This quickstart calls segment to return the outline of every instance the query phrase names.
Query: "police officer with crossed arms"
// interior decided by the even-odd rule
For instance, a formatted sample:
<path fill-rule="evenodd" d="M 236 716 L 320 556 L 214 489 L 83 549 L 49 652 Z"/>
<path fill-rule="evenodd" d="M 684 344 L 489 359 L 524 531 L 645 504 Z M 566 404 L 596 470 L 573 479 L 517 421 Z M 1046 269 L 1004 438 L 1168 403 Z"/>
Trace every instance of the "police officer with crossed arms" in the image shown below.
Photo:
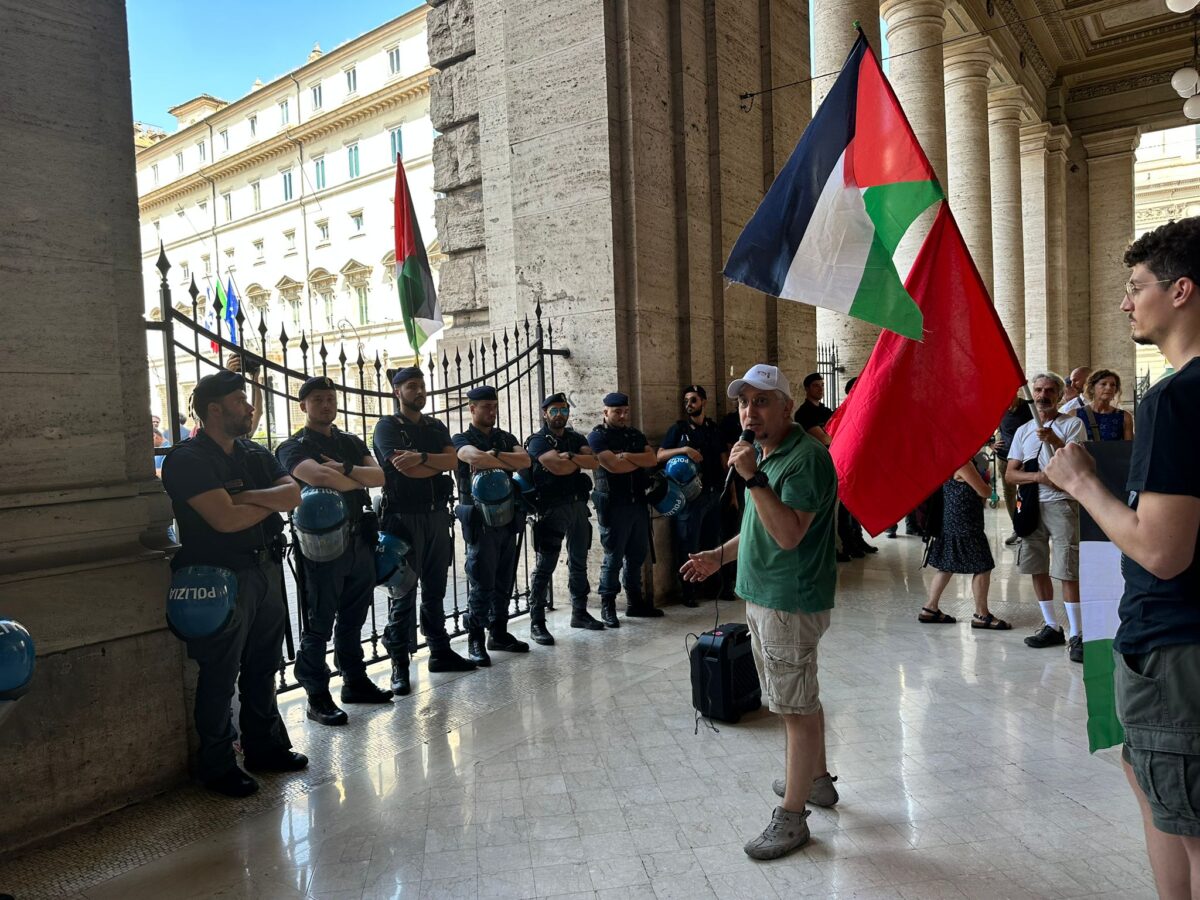
<path fill-rule="evenodd" d="M 381 509 L 381 529 L 406 540 L 411 548 L 411 563 L 419 579 L 421 594 L 420 624 L 430 651 L 429 672 L 467 671 L 475 668 L 475 663 L 453 652 L 445 624 L 444 598 L 452 548 L 449 502 L 454 486 L 448 473 L 457 468 L 458 460 L 448 429 L 441 421 L 421 413 L 428 399 L 424 377 L 418 366 L 399 369 L 391 379 L 401 412 L 380 419 L 374 430 L 373 450 L 386 478 Z M 416 585 L 409 590 L 389 589 L 389 619 L 382 638 L 392 660 L 391 690 L 398 696 L 410 693 L 409 660 L 416 647 Z"/>
<path fill-rule="evenodd" d="M 495 387 L 482 385 L 467 392 L 471 422 L 465 431 L 452 437 L 458 460 L 459 504 L 456 509 L 466 546 L 466 572 L 468 580 L 468 610 L 465 620 L 468 633 L 468 658 L 480 668 L 492 665 L 488 651 L 528 653 L 529 645 L 508 633 L 509 603 L 514 589 L 517 561 L 516 535 L 524 526 L 524 515 L 515 509 L 512 473 L 528 466 L 529 458 L 514 435 L 498 427 L 498 397 Z M 484 630 L 489 631 L 485 647 Z"/>
<path fill-rule="evenodd" d="M 304 571 L 306 618 L 295 663 L 295 676 L 308 695 L 307 718 L 320 724 L 333 726 L 346 724 L 348 715 L 334 703 L 329 689 L 330 671 L 326 662 L 327 645 L 332 636 L 336 663 L 342 674 L 342 703 L 389 703 L 392 691 L 378 688 L 367 676 L 362 645 L 362 628 L 374 597 L 376 580 L 375 547 L 379 533 L 366 489 L 384 486 L 384 473 L 362 440 L 334 425 L 338 412 L 336 384 L 329 377 L 319 376 L 307 379 L 297 393 L 306 424 L 275 451 L 280 464 L 304 487 L 300 508 L 293 514 Z M 322 533 L 312 528 L 320 511 L 338 511 L 344 524 Z M 303 515 L 310 504 L 314 508 L 308 516 Z"/>
<path fill-rule="evenodd" d="M 649 471 L 656 466 L 656 454 L 643 433 L 632 426 L 628 395 L 620 392 L 611 392 L 603 398 L 603 421 L 589 433 L 588 442 L 598 461 L 596 490 L 593 494 L 604 552 L 600 576 L 601 616 L 603 624 L 611 628 L 620 627 L 615 608 L 615 598 L 623 582 L 627 600 L 626 617 L 661 617 L 664 612 L 645 600 L 642 582 L 642 567 L 650 549 L 649 512 L 646 493 L 650 485 Z"/>
<path fill-rule="evenodd" d="M 568 556 L 568 585 L 572 610 L 570 627 L 603 631 L 604 625 L 588 613 L 587 603 L 590 587 L 587 571 L 587 555 L 592 543 L 592 529 L 587 500 L 593 485 L 586 472 L 595 470 L 599 464 L 585 437 L 568 426 L 571 408 L 565 393 L 546 396 L 541 403 L 544 426 L 527 439 L 526 448 L 532 461 L 531 468 L 538 518 L 533 530 L 536 559 L 530 594 L 531 637 L 539 644 L 554 644 L 554 638 L 546 628 L 545 617 L 551 580 L 565 539 Z"/>
<path fill-rule="evenodd" d="M 236 602 L 231 615 L 216 632 L 187 640 L 188 655 L 199 664 L 195 703 L 195 722 L 200 741 L 199 774 L 207 788 L 229 796 L 244 797 L 256 791 L 258 783 L 237 765 L 233 745 L 238 735 L 232 724 L 231 705 L 235 684 L 241 689 L 240 732 L 245 768 L 251 771 L 296 771 L 307 766 L 307 757 L 291 750 L 291 743 L 277 707 L 274 678 L 279 666 L 287 612 L 281 581 L 283 514 L 299 504 L 301 490 L 268 450 L 246 438 L 255 413 L 244 392 L 246 380 L 239 374 L 224 370 L 199 380 L 191 403 L 201 426 L 196 435 L 175 445 L 164 460 L 161 476 L 179 525 L 181 547 L 172 561 L 173 571 L 203 566 L 224 570 L 236 583 Z"/>

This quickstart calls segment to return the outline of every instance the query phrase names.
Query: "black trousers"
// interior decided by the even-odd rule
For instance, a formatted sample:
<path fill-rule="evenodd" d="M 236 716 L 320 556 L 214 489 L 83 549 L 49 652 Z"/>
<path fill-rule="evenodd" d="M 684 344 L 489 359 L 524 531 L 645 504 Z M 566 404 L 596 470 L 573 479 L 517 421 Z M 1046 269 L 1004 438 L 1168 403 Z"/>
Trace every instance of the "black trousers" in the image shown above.
<path fill-rule="evenodd" d="M 678 569 L 688 560 L 688 554 L 716 547 L 720 540 L 721 512 L 718 505 L 719 495 L 714 490 L 703 493 L 671 519 L 676 578 L 680 581 L 682 597 L 695 596 L 700 586 L 696 583 L 683 581 Z"/>
<path fill-rule="evenodd" d="M 544 621 L 551 581 L 565 540 L 568 554 L 568 585 L 573 611 L 586 610 L 590 586 L 587 570 L 587 555 L 592 544 L 593 534 L 587 502 L 573 501 L 551 508 L 541 515 L 533 530 L 536 560 L 530 586 L 531 592 L 530 601 L 531 619 Z"/>
<path fill-rule="evenodd" d="M 333 639 L 336 665 L 340 669 L 344 682 L 365 677 L 366 670 L 361 636 L 364 623 L 374 597 L 375 579 L 374 549 L 355 534 L 346 550 L 338 559 L 323 564 L 304 560 L 306 621 L 295 662 L 296 679 L 310 695 L 328 691 L 330 671 L 326 662 L 327 644 Z"/>
<path fill-rule="evenodd" d="M 410 561 L 418 575 L 421 598 L 420 605 L 420 625 L 430 651 L 435 652 L 448 649 L 450 641 L 446 630 L 444 601 L 448 572 L 452 557 L 451 514 L 447 508 L 425 513 L 402 513 L 390 515 L 384 526 L 407 539 L 412 547 Z M 390 588 L 388 623 L 384 630 L 382 643 L 392 657 L 415 652 L 417 645 L 417 586 L 400 597 Z"/>
<path fill-rule="evenodd" d="M 628 604 L 638 606 L 644 602 L 642 578 L 642 567 L 649 552 L 650 536 L 648 508 L 645 503 L 615 506 L 602 499 L 607 507 L 603 516 L 599 514 L 601 543 L 605 552 L 601 566 L 599 590 L 602 599 L 615 597 L 623 584 Z"/>
<path fill-rule="evenodd" d="M 195 724 L 200 739 L 199 774 L 204 780 L 220 776 L 236 765 L 233 742 L 239 736 L 232 723 L 231 703 L 236 684 L 240 695 L 240 732 L 243 750 L 248 756 L 265 755 L 292 746 L 276 703 L 275 675 L 279 671 L 286 616 L 279 564 L 269 561 L 236 571 L 238 590 L 235 612 L 225 629 L 214 636 L 187 641 L 188 656 L 199 664 L 195 704 Z"/>
<path fill-rule="evenodd" d="M 468 609 L 464 623 L 469 630 L 488 628 L 499 634 L 506 631 L 517 563 L 516 535 L 511 527 L 493 528 L 483 524 L 474 529 L 474 542 L 467 544 L 465 569 L 468 580 Z"/>

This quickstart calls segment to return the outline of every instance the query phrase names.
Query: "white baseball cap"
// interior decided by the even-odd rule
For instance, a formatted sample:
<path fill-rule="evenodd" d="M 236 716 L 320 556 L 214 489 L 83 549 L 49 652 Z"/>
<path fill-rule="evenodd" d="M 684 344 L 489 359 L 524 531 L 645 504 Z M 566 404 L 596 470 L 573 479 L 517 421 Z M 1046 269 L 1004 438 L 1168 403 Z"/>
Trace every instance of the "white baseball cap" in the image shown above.
<path fill-rule="evenodd" d="M 748 385 L 763 390 L 780 390 L 791 400 L 790 384 L 786 376 L 775 366 L 763 364 L 756 364 L 747 371 L 743 377 L 730 383 L 727 390 L 727 397 L 736 398 L 743 386 Z"/>

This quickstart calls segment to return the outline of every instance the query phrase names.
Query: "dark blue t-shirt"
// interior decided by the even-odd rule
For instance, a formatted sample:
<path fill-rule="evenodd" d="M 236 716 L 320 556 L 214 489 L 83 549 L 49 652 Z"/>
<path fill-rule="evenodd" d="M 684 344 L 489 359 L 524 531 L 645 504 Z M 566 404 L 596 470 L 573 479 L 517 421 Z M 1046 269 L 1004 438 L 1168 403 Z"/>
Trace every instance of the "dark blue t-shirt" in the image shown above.
<path fill-rule="evenodd" d="M 400 473 L 387 460 L 397 450 L 432 453 L 440 453 L 453 444 L 450 434 L 444 423 L 425 415 L 416 423 L 401 415 L 391 415 L 379 420 L 374 430 L 373 441 L 374 455 L 385 473 L 384 494 L 388 513 L 407 513 L 430 512 L 445 505 L 453 491 L 453 480 L 445 473 L 426 478 L 411 478 Z"/>
<path fill-rule="evenodd" d="M 646 469 L 639 468 L 629 473 L 613 474 L 600 467 L 596 469 L 596 490 L 608 494 L 611 503 L 617 506 L 645 503 L 645 492 L 649 485 L 649 475 Z M 597 426 L 588 434 L 588 444 L 597 455 L 606 450 L 615 453 L 644 451 L 649 443 L 644 434 L 638 429 L 608 427 L 602 424 Z"/>
<path fill-rule="evenodd" d="M 294 470 L 303 461 L 310 459 L 323 464 L 322 456 L 344 463 L 349 462 L 360 466 L 363 459 L 371 454 L 365 443 L 357 436 L 332 426 L 329 437 L 305 426 L 276 449 L 276 456 L 283 468 L 295 477 Z M 342 492 L 348 510 L 353 520 L 357 520 L 364 508 L 370 504 L 367 489 L 363 489 Z M 303 485 L 303 480 L 297 477 Z"/>
<path fill-rule="evenodd" d="M 556 437 L 546 425 L 528 438 L 525 447 L 531 458 L 531 472 L 541 503 L 546 504 L 564 500 L 585 499 L 592 487 L 591 479 L 583 471 L 576 471 L 568 475 L 555 475 L 537 461 L 541 456 L 552 450 L 577 454 L 588 442 L 584 436 L 570 428 L 565 428 L 562 435 Z"/>
<path fill-rule="evenodd" d="M 469 446 L 488 452 L 494 449 L 503 452 L 511 452 L 519 446 L 517 439 L 511 434 L 501 429 L 494 427 L 486 434 L 472 424 L 465 432 L 454 435 L 452 442 L 456 450 Z M 460 503 L 472 504 L 471 483 L 472 474 L 471 467 L 460 459 L 456 471 Z"/>
<path fill-rule="evenodd" d="M 175 517 L 179 525 L 181 548 L 172 560 L 172 569 L 190 565 L 211 565 L 237 569 L 247 566 L 251 552 L 269 547 L 274 537 L 283 531 L 284 523 L 281 514 L 273 513 L 258 524 L 239 532 L 217 532 L 188 502 L 191 498 L 221 487 L 233 495 L 244 491 L 269 488 L 287 474 L 269 450 L 247 439 L 235 439 L 232 455 L 227 453 L 200 428 L 197 436 L 182 441 L 173 448 L 163 461 L 162 478 L 164 488 L 171 498 Z"/>
<path fill-rule="evenodd" d="M 1136 509 L 1140 492 L 1146 492 L 1200 497 L 1200 468 L 1195 461 L 1196 448 L 1200 443 L 1200 360 L 1198 356 L 1187 363 L 1180 371 L 1161 380 L 1147 392 L 1138 407 L 1132 458 L 1127 488 L 1129 505 Z M 1115 650 L 1130 654 L 1145 653 L 1159 646 L 1200 642 L 1200 532 L 1196 537 L 1196 551 L 1190 566 L 1174 579 L 1158 579 L 1129 557 L 1121 557 L 1126 587 L 1120 603 L 1120 624 L 1114 642 Z"/>
<path fill-rule="evenodd" d="M 660 447 L 668 450 L 686 446 L 696 448 L 704 458 L 699 465 L 704 492 L 708 492 L 722 489 L 725 477 L 725 470 L 721 458 L 726 449 L 724 440 L 716 423 L 711 418 L 705 418 L 699 426 L 688 419 L 677 421 L 668 429 Z"/>

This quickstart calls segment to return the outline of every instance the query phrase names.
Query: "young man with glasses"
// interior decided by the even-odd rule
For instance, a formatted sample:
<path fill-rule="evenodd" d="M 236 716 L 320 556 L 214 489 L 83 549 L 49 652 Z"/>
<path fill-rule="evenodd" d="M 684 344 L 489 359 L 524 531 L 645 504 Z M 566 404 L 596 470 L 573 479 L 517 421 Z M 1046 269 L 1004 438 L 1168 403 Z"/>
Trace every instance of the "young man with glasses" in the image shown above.
<path fill-rule="evenodd" d="M 1194 216 L 1150 231 L 1132 244 L 1123 259 L 1132 271 L 1120 309 L 1128 315 L 1134 343 L 1158 346 L 1176 371 L 1153 386 L 1139 404 L 1126 498 L 1114 497 L 1097 478 L 1092 458 L 1082 447 L 1068 446 L 1057 452 L 1047 467 L 1046 475 L 1079 501 L 1121 551 L 1125 588 L 1119 607 L 1120 624 L 1113 642 L 1116 706 L 1125 731 L 1123 758 L 1126 775 L 1140 804 L 1151 863 L 1160 898 L 1185 898 L 1200 895 L 1200 544 L 1200 468 L 1194 460 L 1200 432 L 1200 219 Z"/>

